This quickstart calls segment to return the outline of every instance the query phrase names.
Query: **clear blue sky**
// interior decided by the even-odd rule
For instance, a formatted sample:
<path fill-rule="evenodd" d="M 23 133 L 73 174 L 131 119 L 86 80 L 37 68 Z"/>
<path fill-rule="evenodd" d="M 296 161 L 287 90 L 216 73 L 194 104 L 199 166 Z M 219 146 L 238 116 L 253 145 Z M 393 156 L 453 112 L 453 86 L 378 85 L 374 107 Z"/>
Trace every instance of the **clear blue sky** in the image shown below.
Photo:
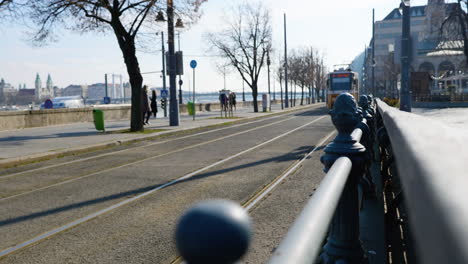
<path fill-rule="evenodd" d="M 70 84 L 90 84 L 104 81 L 104 73 L 124 74 L 124 80 L 128 80 L 121 53 L 114 36 L 110 34 L 92 33 L 81 35 L 63 30 L 59 41 L 44 47 L 33 47 L 25 41 L 27 35 L 25 27 L 2 23 L 0 28 L 0 77 L 15 86 L 24 83 L 31 89 L 34 85 L 36 71 L 40 74 L 44 85 L 49 72 L 56 86 L 64 87 Z M 372 8 L 376 8 L 376 20 L 381 20 L 394 8 L 399 6 L 399 0 L 361 0 L 357 1 L 341 0 L 314 1 L 308 0 L 262 0 L 263 4 L 271 10 L 275 47 L 282 50 L 283 22 L 283 13 L 287 13 L 288 25 L 288 47 L 293 48 L 312 45 L 324 53 L 327 65 L 350 63 L 354 57 L 364 50 L 364 45 L 368 43 L 371 37 Z M 216 91 L 223 88 L 223 77 L 216 69 L 213 57 L 201 57 L 208 54 L 207 43 L 203 38 L 204 33 L 217 30 L 222 24 L 223 16 L 236 1 L 210 0 L 202 7 L 204 15 L 196 25 L 181 34 L 181 46 L 185 56 L 185 64 L 184 89 L 188 89 L 188 85 L 192 75 L 187 63 L 194 58 L 198 61 L 196 90 L 205 92 Z M 161 70 L 161 54 L 138 53 L 142 73 Z M 236 91 L 242 91 L 242 85 L 237 73 L 233 72 L 228 75 L 227 88 Z M 161 86 L 160 74 L 144 74 L 144 82 L 152 86 Z M 266 91 L 266 71 L 263 71 L 264 80 L 260 85 L 260 90 Z M 428 0 L 412 0 L 411 5 L 425 5 Z M 155 46 L 160 47 L 159 37 L 154 36 Z"/>

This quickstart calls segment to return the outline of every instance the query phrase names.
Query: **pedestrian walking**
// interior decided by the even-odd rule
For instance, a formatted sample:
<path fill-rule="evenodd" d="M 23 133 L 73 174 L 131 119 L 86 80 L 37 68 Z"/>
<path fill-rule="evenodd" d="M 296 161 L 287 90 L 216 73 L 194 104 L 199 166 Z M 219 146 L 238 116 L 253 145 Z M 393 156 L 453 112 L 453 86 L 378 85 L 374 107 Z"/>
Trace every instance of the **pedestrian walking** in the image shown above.
<path fill-rule="evenodd" d="M 152 90 L 152 94 L 150 106 L 151 106 L 151 112 L 152 112 L 154 117 L 156 118 L 157 113 L 158 111 L 157 106 L 158 108 L 157 104 L 157 100 L 156 91 L 154 90 Z"/>
<path fill-rule="evenodd" d="M 236 96 L 235 92 L 232 92 L 232 101 L 234 109 L 235 111 L 236 109 Z"/>
<path fill-rule="evenodd" d="M 148 89 L 146 85 L 144 85 L 142 89 L 141 102 L 141 111 L 143 116 L 143 120 L 145 125 L 148 125 L 149 123 L 148 121 L 151 114 L 149 106 L 148 97 L 148 93 L 147 95 Z"/>

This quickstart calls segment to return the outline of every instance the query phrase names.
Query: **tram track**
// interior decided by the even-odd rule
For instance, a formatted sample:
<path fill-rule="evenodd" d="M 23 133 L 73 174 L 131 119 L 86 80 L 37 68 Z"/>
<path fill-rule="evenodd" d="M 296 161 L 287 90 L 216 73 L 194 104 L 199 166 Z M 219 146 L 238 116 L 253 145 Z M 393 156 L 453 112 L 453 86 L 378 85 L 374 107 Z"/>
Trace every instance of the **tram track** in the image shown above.
<path fill-rule="evenodd" d="M 316 109 L 316 106 L 311 109 L 303 109 L 299 111 L 293 111 L 285 115 L 281 115 L 262 119 L 236 125 L 225 128 L 221 128 L 176 138 L 159 142 L 152 143 L 112 152 L 52 165 L 2 176 L 0 176 L 0 183 L 3 183 L 0 187 L 0 201 L 11 199 L 17 197 L 63 184 L 90 177 L 96 175 L 136 164 L 149 160 L 163 157 L 172 154 L 184 151 L 225 139 L 284 122 L 294 119 L 303 114 Z M 151 148 L 156 145 L 161 145 L 165 146 L 174 141 L 179 141 L 224 130 L 235 129 L 239 127 L 260 123 L 261 124 L 279 117 L 284 117 L 277 121 L 235 133 L 227 133 L 223 136 L 210 140 L 192 144 L 187 146 L 183 146 L 175 150 L 162 151 L 158 150 L 156 152 L 145 157 L 135 151 Z M 124 163 L 108 165 L 105 160 L 100 164 L 96 163 L 91 166 L 94 170 L 73 176 L 74 170 L 69 168 L 75 164 L 78 166 L 87 166 L 87 162 L 91 162 L 99 158 L 108 158 L 110 163 L 117 159 L 119 155 L 127 155 Z M 54 168 L 58 169 L 62 168 L 68 173 L 49 171 Z M 43 175 L 37 175 L 37 173 L 42 171 Z M 23 189 L 14 189 L 19 186 Z M 25 179 L 21 181 L 17 177 Z M 29 181 L 30 185 L 24 184 Z M 16 186 L 11 190 L 12 185 Z M 133 151 L 133 156 L 129 155 Z"/>
<path fill-rule="evenodd" d="M 250 213 L 260 202 L 264 199 L 280 184 L 287 178 L 296 172 L 304 162 L 306 160 L 329 140 L 331 136 L 335 134 L 335 131 L 332 131 L 324 137 L 312 150 L 292 164 L 285 171 L 280 174 L 269 183 L 260 190 L 252 195 L 247 201 L 241 204 L 244 209 Z M 170 262 L 170 264 L 181 264 L 185 263 L 182 257 L 178 256 L 177 258 Z"/>
<path fill-rule="evenodd" d="M 16 172 L 0 175 L 0 182 L 19 176 L 23 176 L 28 174 L 70 165 L 82 162 L 91 161 L 95 159 L 108 157 L 128 152 L 134 151 L 159 145 L 162 145 L 177 141 L 183 140 L 217 132 L 222 131 L 233 129 L 243 126 L 247 126 L 253 124 L 264 122 L 270 120 L 288 116 L 292 114 L 302 113 L 306 113 L 309 111 L 315 110 L 319 107 L 314 105 L 314 107 L 292 111 L 282 114 L 277 114 L 271 117 L 261 117 L 256 120 L 252 121 L 244 122 L 226 127 L 211 129 L 210 130 L 170 139 L 137 146 L 127 147 L 124 149 L 116 151 L 112 151 L 84 158 L 80 158 L 69 161 L 55 163 L 51 165 L 42 166 L 37 168 L 23 170 L 23 171 Z M 56 161 L 60 161 L 60 159 L 56 159 Z"/>
<path fill-rule="evenodd" d="M 271 143 L 319 121 L 325 117 L 324 116 L 314 119 L 314 120 L 268 140 L 235 154 L 190 173 L 161 185 L 153 189 L 117 203 L 113 205 L 61 226 L 43 233 L 42 234 L 31 239 L 18 244 L 12 248 L 5 249 L 0 252 L 0 258 L 49 238 L 57 234 L 81 224 L 102 215 L 147 196 L 148 196 L 160 190 L 168 187 L 185 180 L 228 161 Z M 263 194 L 259 196 L 255 195 L 256 199 L 249 202 L 243 205 L 246 206 L 249 204 L 255 205 L 278 184 L 291 174 L 300 164 L 304 160 L 309 156 L 333 134 L 331 132 L 327 137 L 322 140 L 315 148 L 300 161 L 293 164 L 291 168 L 277 178 L 269 185 L 268 185 Z M 294 119 L 294 117 L 290 117 L 285 120 L 281 120 L 276 122 L 277 123 L 283 122 L 287 120 Z M 258 129 L 268 127 L 268 125 L 264 125 L 263 127 L 258 127 Z"/>
<path fill-rule="evenodd" d="M 285 115 L 276 115 L 272 117 L 261 118 L 258 120 L 251 121 L 239 124 L 232 125 L 228 127 L 226 127 L 210 130 L 188 135 L 167 140 L 151 143 L 139 146 L 131 147 L 120 150 L 107 153 L 100 154 L 85 158 L 77 159 L 70 161 L 55 164 L 32 169 L 27 170 L 4 175 L 0 175 L 0 182 L 5 179 L 6 179 L 25 174 L 58 167 L 91 160 L 98 158 L 106 157 L 125 152 L 137 150 L 142 148 L 165 144 L 176 141 L 198 136 L 238 127 L 266 121 L 279 118 Z M 309 109 L 305 111 L 311 111 Z M 290 113 L 284 114 L 286 115 Z"/>
<path fill-rule="evenodd" d="M 20 193 L 13 195 L 0 198 L 0 202 L 17 197 L 53 187 L 69 183 L 89 177 L 97 175 L 101 173 L 108 172 L 130 166 L 145 162 L 151 160 L 163 157 L 168 155 L 177 153 L 182 152 L 186 150 L 191 149 L 212 143 L 218 141 L 247 133 L 260 129 L 291 120 L 298 117 L 291 117 L 287 118 L 261 126 L 239 132 L 226 136 L 203 142 L 198 144 L 192 145 L 179 149 L 163 153 L 158 155 L 145 158 L 133 162 L 129 162 L 119 166 L 104 169 L 87 174 L 76 177 L 66 180 L 29 191 Z"/>

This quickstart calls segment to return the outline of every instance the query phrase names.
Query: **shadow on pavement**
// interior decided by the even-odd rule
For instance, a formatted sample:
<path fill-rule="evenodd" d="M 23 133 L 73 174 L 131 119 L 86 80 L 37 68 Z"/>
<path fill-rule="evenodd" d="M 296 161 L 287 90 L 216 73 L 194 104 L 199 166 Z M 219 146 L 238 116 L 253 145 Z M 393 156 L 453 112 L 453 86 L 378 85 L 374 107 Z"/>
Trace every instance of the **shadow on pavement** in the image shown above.
<path fill-rule="evenodd" d="M 22 141 L 35 140 L 50 139 L 57 138 L 78 137 L 87 136 L 98 135 L 101 133 L 97 131 L 84 131 L 82 132 L 77 132 L 57 133 L 48 135 L 34 136 L 12 136 L 1 138 L 0 139 L 0 143 L 10 143 L 10 145 L 20 145 Z"/>
<path fill-rule="evenodd" d="M 317 116 L 328 115 L 329 109 L 328 109 L 325 107 L 318 107 L 320 108 L 313 109 L 308 111 L 295 114 L 295 116 Z"/>
<path fill-rule="evenodd" d="M 14 224 L 38 218 L 72 210 L 101 203 L 126 197 L 129 198 L 162 186 L 168 182 L 162 183 L 144 187 L 98 198 L 51 209 L 26 215 L 0 221 L 0 227 Z M 190 178 L 174 183 L 173 185 L 195 180 L 199 180 L 204 178 L 218 175 L 263 164 L 273 162 L 280 162 L 298 160 L 302 158 L 316 146 L 303 146 L 289 153 L 275 157 L 240 165 L 221 169 L 219 170 L 199 174 Z M 320 150 L 324 148 L 323 145 L 316 150 Z"/>
<path fill-rule="evenodd" d="M 256 166 L 267 163 L 274 162 L 278 163 L 287 161 L 298 160 L 302 158 L 316 146 L 304 146 L 299 148 L 298 148 L 292 152 L 279 156 L 267 159 L 257 161 L 253 162 L 232 167 L 225 168 L 218 170 L 205 173 L 198 174 L 190 178 L 178 182 L 176 184 L 190 181 L 202 179 L 207 177 L 214 176 L 227 173 L 234 171 Z M 319 150 L 323 149 L 325 147 L 320 147 L 316 149 Z"/>

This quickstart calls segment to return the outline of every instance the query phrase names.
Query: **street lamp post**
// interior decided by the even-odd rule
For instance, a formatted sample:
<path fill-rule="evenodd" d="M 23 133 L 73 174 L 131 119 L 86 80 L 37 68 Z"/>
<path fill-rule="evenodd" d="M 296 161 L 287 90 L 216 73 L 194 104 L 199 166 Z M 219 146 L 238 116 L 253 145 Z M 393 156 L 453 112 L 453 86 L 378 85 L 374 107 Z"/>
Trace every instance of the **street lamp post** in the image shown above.
<path fill-rule="evenodd" d="M 284 52 L 285 50 L 284 58 L 285 62 L 284 63 L 285 81 L 285 100 L 284 107 L 287 108 L 289 107 L 288 98 L 288 71 L 287 52 L 287 44 L 286 21 L 286 14 L 284 14 Z"/>
<path fill-rule="evenodd" d="M 167 11 L 168 39 L 168 62 L 169 84 L 170 101 L 169 110 L 170 126 L 179 126 L 179 106 L 177 98 L 176 69 L 175 53 L 174 40 L 174 13 L 173 0 L 167 0 Z M 166 21 L 164 18 L 163 13 L 160 11 L 157 16 L 156 21 Z M 183 27 L 181 19 L 178 19 L 176 27 Z"/>
<path fill-rule="evenodd" d="M 372 12 L 372 23 L 373 21 L 372 28 L 372 36 L 371 63 L 371 80 L 372 78 L 371 85 L 371 89 L 373 96 L 376 96 L 375 81 L 375 9 L 373 9 Z"/>
<path fill-rule="evenodd" d="M 181 78 L 181 74 L 179 74 L 179 104 L 183 104 L 182 91 L 182 86 L 183 82 Z M 180 32 L 177 32 L 178 38 L 178 49 L 179 53 L 181 51 L 180 44 Z M 177 27 L 177 22 L 176 25 Z"/>
<path fill-rule="evenodd" d="M 271 99 L 270 82 L 270 65 L 271 63 L 269 55 L 269 51 L 267 51 L 267 63 L 268 79 L 268 88 L 269 102 L 270 100 L 269 105 L 269 112 L 271 112 Z"/>
<path fill-rule="evenodd" d="M 408 112 L 411 112 L 411 97 L 409 83 L 409 72 L 410 46 L 410 0 L 403 0 L 400 5 L 400 9 L 402 12 L 402 29 L 401 52 L 401 77 L 400 100 L 400 110 Z"/>
<path fill-rule="evenodd" d="M 170 126 L 179 126 L 179 107 L 177 98 L 176 81 L 175 57 L 174 36 L 174 17 L 173 0 L 167 0 L 167 14 L 168 20 L 167 18 L 168 26 L 168 46 L 169 52 L 168 57 L 169 63 L 168 67 L 169 73 L 170 98 L 169 112 L 170 114 Z"/>

